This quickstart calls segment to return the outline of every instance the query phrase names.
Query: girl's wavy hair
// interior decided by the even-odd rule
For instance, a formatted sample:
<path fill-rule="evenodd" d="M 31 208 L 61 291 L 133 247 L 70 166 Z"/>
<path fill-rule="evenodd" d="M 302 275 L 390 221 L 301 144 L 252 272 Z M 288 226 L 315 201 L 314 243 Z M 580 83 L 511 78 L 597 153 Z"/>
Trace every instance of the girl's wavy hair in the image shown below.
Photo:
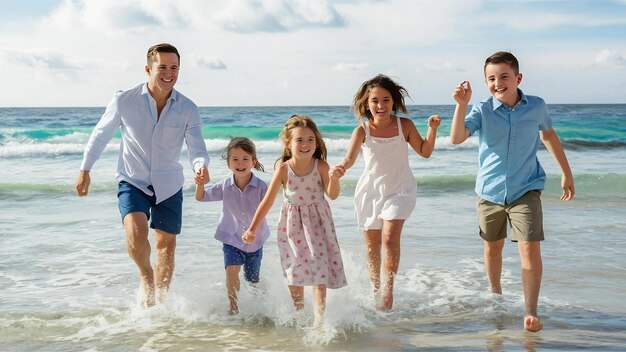
<path fill-rule="evenodd" d="M 316 148 L 314 152 L 313 157 L 317 159 L 326 160 L 327 154 L 327 150 L 324 141 L 318 128 L 314 121 L 310 117 L 302 115 L 292 115 L 285 124 L 283 129 L 280 134 L 280 137 L 283 143 L 283 151 L 281 156 L 277 159 L 276 164 L 287 161 L 292 158 L 291 152 L 289 146 L 291 142 L 293 129 L 300 127 L 308 128 L 314 133 L 316 140 Z"/>
<path fill-rule="evenodd" d="M 252 159 L 257 161 L 254 168 L 260 171 L 264 172 L 264 167 L 257 158 L 255 144 L 249 139 L 245 137 L 232 137 L 228 145 L 224 150 L 224 154 L 222 154 L 222 158 L 227 161 L 230 156 L 230 151 L 235 148 L 240 148 L 252 156 Z"/>
<path fill-rule="evenodd" d="M 404 97 L 410 97 L 406 89 L 395 82 L 387 76 L 380 74 L 363 83 L 358 90 L 353 99 L 353 109 L 360 123 L 362 122 L 363 117 L 370 119 L 373 117 L 368 107 L 369 94 L 372 89 L 378 87 L 385 89 L 390 93 L 393 101 L 393 105 L 392 109 L 395 114 L 399 110 L 408 116 L 408 110 L 405 104 Z"/>

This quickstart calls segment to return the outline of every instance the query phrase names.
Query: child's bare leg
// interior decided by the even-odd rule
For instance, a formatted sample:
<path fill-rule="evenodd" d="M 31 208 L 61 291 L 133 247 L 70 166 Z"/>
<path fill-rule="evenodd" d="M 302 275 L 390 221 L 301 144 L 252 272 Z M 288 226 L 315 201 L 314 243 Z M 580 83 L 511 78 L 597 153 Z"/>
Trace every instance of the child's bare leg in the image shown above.
<path fill-rule="evenodd" d="M 378 292 L 380 288 L 381 255 L 381 238 L 382 230 L 365 230 L 364 235 L 366 247 L 367 265 L 371 284 L 373 292 Z"/>
<path fill-rule="evenodd" d="M 241 266 L 239 265 L 230 265 L 225 267 L 226 273 L 226 283 L 228 295 L 230 303 L 230 307 L 229 312 L 232 316 L 238 313 L 238 293 L 240 289 L 240 285 L 239 274 Z"/>
<path fill-rule="evenodd" d="M 326 285 L 319 285 L 313 287 L 313 296 L 314 314 L 315 318 L 314 327 L 319 327 L 323 326 L 325 318 L 326 298 L 326 294 L 327 290 Z"/>
<path fill-rule="evenodd" d="M 296 310 L 300 310 L 304 308 L 304 291 L 303 286 L 296 286 L 288 285 L 289 288 L 293 303 Z"/>
<path fill-rule="evenodd" d="M 484 265 L 490 284 L 491 292 L 500 294 L 502 293 L 501 284 L 502 258 L 502 252 L 505 239 L 501 239 L 493 242 L 484 241 Z"/>
<path fill-rule="evenodd" d="M 525 330 L 535 332 L 541 330 L 543 326 L 537 314 L 538 300 L 542 277 L 542 261 L 540 249 L 540 241 L 518 241 L 518 250 L 520 255 L 522 266 L 522 279 L 525 301 L 525 311 L 524 326 Z"/>
<path fill-rule="evenodd" d="M 393 305 L 393 294 L 395 278 L 399 266 L 401 250 L 400 245 L 401 233 L 405 220 L 392 220 L 383 222 L 382 239 L 383 245 L 385 249 L 385 261 L 383 270 L 384 276 L 384 282 L 382 288 L 381 293 L 377 307 L 380 310 L 387 311 L 392 309 Z"/>

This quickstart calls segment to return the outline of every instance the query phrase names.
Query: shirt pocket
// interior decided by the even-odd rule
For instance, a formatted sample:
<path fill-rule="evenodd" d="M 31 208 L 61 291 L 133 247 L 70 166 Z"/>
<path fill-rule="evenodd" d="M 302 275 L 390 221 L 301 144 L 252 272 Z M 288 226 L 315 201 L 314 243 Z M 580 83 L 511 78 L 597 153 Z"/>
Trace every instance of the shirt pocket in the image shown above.
<path fill-rule="evenodd" d="M 160 141 L 164 149 L 168 149 L 181 151 L 180 150 L 182 147 L 182 143 L 184 139 L 184 134 L 185 130 L 183 126 L 167 126 L 167 125 L 163 127 L 162 132 L 160 136 Z"/>

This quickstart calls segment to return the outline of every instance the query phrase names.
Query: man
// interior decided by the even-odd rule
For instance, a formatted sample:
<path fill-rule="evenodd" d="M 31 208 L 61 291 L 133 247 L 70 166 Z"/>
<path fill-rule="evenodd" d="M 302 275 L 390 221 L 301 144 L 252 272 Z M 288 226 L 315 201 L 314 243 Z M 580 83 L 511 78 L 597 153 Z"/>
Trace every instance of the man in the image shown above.
<path fill-rule="evenodd" d="M 198 108 L 192 101 L 174 89 L 180 67 L 180 55 L 174 46 L 164 43 L 149 47 L 145 69 L 149 80 L 129 90 L 116 92 L 103 115 L 93 131 L 85 149 L 84 156 L 76 183 L 77 196 L 87 196 L 90 183 L 90 170 L 119 126 L 121 130 L 121 140 L 116 178 L 118 182 L 118 204 L 126 235 L 126 245 L 128 253 L 139 269 L 140 281 L 139 291 L 140 303 L 143 307 L 150 307 L 164 302 L 173 274 L 176 237 L 180 232 L 182 221 L 182 187 L 184 182 L 183 167 L 179 162 L 183 141 L 187 143 L 190 162 L 197 175 L 209 178 L 207 166 L 209 158 L 201 131 L 201 121 Z M 150 260 L 151 247 L 148 239 L 148 219 L 154 231 L 157 259 L 154 272 Z"/>

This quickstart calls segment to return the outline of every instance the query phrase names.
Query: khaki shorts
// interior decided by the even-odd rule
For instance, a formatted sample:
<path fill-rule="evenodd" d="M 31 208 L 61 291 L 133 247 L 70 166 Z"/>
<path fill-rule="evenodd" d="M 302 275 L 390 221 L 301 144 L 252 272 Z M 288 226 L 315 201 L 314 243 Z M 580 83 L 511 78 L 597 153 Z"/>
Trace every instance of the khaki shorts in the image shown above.
<path fill-rule="evenodd" d="M 485 241 L 492 242 L 507 238 L 507 233 L 506 226 L 508 221 L 510 225 L 511 241 L 540 241 L 544 240 L 543 222 L 543 217 L 540 197 L 542 192 L 538 190 L 533 190 L 528 192 L 511 204 L 503 205 L 490 202 L 479 197 L 477 208 L 479 220 L 479 234 Z"/>

